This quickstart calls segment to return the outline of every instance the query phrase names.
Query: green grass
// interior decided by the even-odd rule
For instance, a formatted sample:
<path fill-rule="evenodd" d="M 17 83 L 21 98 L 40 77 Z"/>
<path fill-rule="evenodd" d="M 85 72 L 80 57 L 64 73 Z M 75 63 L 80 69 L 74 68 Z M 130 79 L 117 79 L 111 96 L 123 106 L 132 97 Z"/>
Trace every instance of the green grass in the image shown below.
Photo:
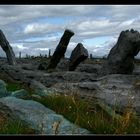
<path fill-rule="evenodd" d="M 24 87 L 22 86 L 18 83 L 8 82 L 7 87 L 6 87 L 8 91 L 14 91 L 19 90 Z"/>
<path fill-rule="evenodd" d="M 114 120 L 115 116 L 111 116 L 98 105 L 96 103 L 90 104 L 82 100 L 80 100 L 73 96 L 56 95 L 48 97 L 44 98 L 43 98 L 40 100 L 37 101 L 40 102 L 49 108 L 50 108 L 58 113 L 63 115 L 66 118 L 72 122 L 84 128 L 88 129 L 91 133 L 96 134 L 140 134 L 140 120 L 135 116 L 134 111 L 130 109 L 126 109 L 120 119 L 115 119 Z"/>
<path fill-rule="evenodd" d="M 28 87 L 26 86 L 28 85 L 24 85 L 21 83 L 16 83 L 8 81 L 7 83 L 6 81 L 7 85 L 6 87 L 8 91 L 14 91 L 22 89 L 25 89 L 31 96 L 34 92 L 34 91 Z"/>
<path fill-rule="evenodd" d="M 34 93 L 34 91 L 27 86 L 27 85 L 20 82 L 13 81 L 5 77 L 8 77 L 6 76 L 0 75 L 0 79 L 4 81 L 7 85 L 6 87 L 7 91 L 14 91 L 22 89 L 25 89 L 30 95 Z"/>
<path fill-rule="evenodd" d="M 116 109 L 112 109 L 112 112 L 114 112 L 114 116 L 113 114 L 112 116 L 100 106 L 98 105 L 96 101 L 90 104 L 87 102 L 78 98 L 78 97 L 70 95 L 69 96 L 59 95 L 54 95 L 52 96 L 44 97 L 40 99 L 33 99 L 41 103 L 47 107 L 55 111 L 56 113 L 61 114 L 67 119 L 76 124 L 84 128 L 88 129 L 91 133 L 96 134 L 140 134 L 140 119 L 136 117 L 135 112 L 135 111 L 130 108 L 126 108 L 124 112 L 120 115 L 120 119 L 118 119 L 114 118 L 119 114 L 115 114 L 115 110 Z M 28 133 L 27 129 L 22 128 L 22 124 L 21 123 L 16 121 L 17 122 L 7 122 L 6 127 L 2 127 L 1 128 L 2 124 L 0 124 L 0 133 L 3 134 L 7 133 L 13 134 Z M 21 85 L 21 84 L 8 81 L 4 81 L 9 84 L 7 85 L 7 89 L 11 91 L 17 90 L 22 88 L 26 89 L 26 86 Z M 31 95 L 33 92 L 32 90 L 27 88 L 27 90 Z"/>
<path fill-rule="evenodd" d="M 21 121 L 22 120 L 17 119 L 15 120 L 7 118 L 9 119 L 5 119 L 5 116 L 4 118 L 2 114 L 1 113 L 0 120 L 0 134 L 35 134 L 35 130 L 34 130 L 31 128 L 26 124 Z"/>

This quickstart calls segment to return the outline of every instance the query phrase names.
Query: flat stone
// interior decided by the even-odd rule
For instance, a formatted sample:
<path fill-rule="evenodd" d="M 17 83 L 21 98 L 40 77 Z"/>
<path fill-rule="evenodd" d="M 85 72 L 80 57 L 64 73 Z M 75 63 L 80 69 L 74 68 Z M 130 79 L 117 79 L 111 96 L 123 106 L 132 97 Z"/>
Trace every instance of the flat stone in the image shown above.
<path fill-rule="evenodd" d="M 19 99 L 15 97 L 10 97 L 10 96 L 8 97 L 0 98 L 0 111 L 7 112 L 7 110 L 11 110 L 8 112 L 16 115 L 14 116 L 16 116 L 27 123 L 35 130 L 40 134 L 55 135 L 69 135 L 78 134 L 82 135 L 86 134 L 90 134 L 91 133 L 87 130 L 78 126 L 73 124 L 67 120 L 61 115 L 56 114 L 55 112 L 47 108 L 41 104 L 35 101 Z"/>

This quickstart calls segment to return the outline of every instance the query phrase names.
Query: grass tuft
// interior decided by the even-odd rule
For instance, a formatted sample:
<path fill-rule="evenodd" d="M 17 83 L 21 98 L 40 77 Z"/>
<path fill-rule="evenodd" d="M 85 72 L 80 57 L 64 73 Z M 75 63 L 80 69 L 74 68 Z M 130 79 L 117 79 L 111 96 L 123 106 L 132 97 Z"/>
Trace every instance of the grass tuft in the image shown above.
<path fill-rule="evenodd" d="M 14 120 L 10 118 L 5 117 L 3 114 L 0 114 L 0 134 L 35 134 L 35 130 L 34 130 L 31 128 L 26 124 L 22 121 L 18 119 Z"/>
<path fill-rule="evenodd" d="M 140 132 L 140 121 L 136 116 L 134 112 L 134 110 L 130 109 L 127 108 L 123 113 L 119 119 L 118 120 L 116 116 L 119 114 L 112 113 L 115 115 L 110 115 L 102 108 L 96 102 L 91 104 L 82 100 L 80 100 L 76 97 L 71 95 L 67 96 L 61 95 L 52 95 L 54 96 L 49 96 L 38 100 L 38 102 L 42 103 L 43 104 L 47 107 L 50 108 L 58 113 L 63 115 L 66 118 L 75 124 L 76 124 L 84 128 L 88 129 L 91 133 L 96 134 L 139 134 Z M 115 112 L 115 110 L 112 111 Z"/>
<path fill-rule="evenodd" d="M 91 102 L 90 103 L 80 99 L 76 96 L 72 95 L 72 93 L 66 93 L 69 95 L 60 95 L 58 94 L 41 98 L 35 100 L 41 103 L 47 107 L 55 111 L 56 113 L 61 114 L 67 119 L 75 124 L 87 129 L 92 133 L 95 134 L 140 134 L 140 120 L 136 115 L 135 111 L 130 106 L 124 110 L 124 112 L 120 114 L 116 113 L 117 112 L 114 108 L 110 109 L 109 107 L 107 112 L 106 107 L 104 108 L 95 101 Z M 30 131 L 26 130 L 24 126 L 22 129 L 22 125 L 21 122 L 13 121 L 7 121 L 7 122 L 4 127 L 2 122 L 5 119 L 0 117 L 0 133 L 3 134 L 11 134 L 30 133 Z M 17 90 L 23 88 L 20 84 L 18 84 L 10 82 L 5 82 L 8 83 L 7 89 L 12 91 Z M 26 90 L 31 93 L 34 91 Z"/>

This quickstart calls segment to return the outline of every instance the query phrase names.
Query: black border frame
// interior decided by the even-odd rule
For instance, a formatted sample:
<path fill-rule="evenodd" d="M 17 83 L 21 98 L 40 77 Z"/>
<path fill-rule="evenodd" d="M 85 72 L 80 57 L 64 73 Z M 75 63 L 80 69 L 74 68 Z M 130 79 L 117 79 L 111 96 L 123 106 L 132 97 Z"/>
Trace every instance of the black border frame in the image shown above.
<path fill-rule="evenodd" d="M 19 0 L 0 0 L 0 5 L 43 5 L 41 4 L 46 5 L 135 5 L 140 4 L 140 0 L 133 0 L 129 1 L 123 0 L 21 0 L 23 1 Z M 64 136 L 59 135 L 55 135 L 56 136 L 60 137 L 65 139 L 65 138 L 69 136 L 69 138 L 73 138 L 77 136 L 79 137 L 79 136 L 87 139 L 88 138 L 92 138 L 94 137 L 99 138 L 103 138 L 107 137 L 107 139 L 118 138 L 118 139 L 123 138 L 123 140 L 126 138 L 128 140 L 130 138 L 134 139 L 133 138 L 133 137 L 134 136 L 134 138 L 139 138 L 140 134 L 138 135 L 115 135 L 113 134 L 114 135 L 108 134 L 110 135 L 96 134 L 98 135 L 95 134 L 91 135 L 81 135 L 83 136 L 77 135 L 68 135 Z M 54 135 L 25 135 L 14 135 L 10 134 L 12 135 L 0 135 L 1 138 L 7 137 L 15 138 L 23 137 L 25 136 L 26 138 L 35 137 L 41 139 L 39 138 L 44 138 L 48 137 L 53 138 Z"/>

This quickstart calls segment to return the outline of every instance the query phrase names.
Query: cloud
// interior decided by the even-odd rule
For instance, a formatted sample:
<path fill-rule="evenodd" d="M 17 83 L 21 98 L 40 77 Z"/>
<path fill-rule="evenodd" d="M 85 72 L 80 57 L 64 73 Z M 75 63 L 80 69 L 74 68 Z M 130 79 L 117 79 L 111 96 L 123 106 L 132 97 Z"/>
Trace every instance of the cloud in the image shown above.
<path fill-rule="evenodd" d="M 55 31 L 56 32 L 61 30 L 62 28 L 62 26 L 60 26 L 52 24 L 47 23 L 43 24 L 35 23 L 31 23 L 33 24 L 29 24 L 25 27 L 24 32 L 26 34 L 34 34 L 43 33 L 47 33 Z"/>
<path fill-rule="evenodd" d="M 67 49 L 66 56 L 69 56 L 74 47 L 79 43 L 84 43 L 84 40 L 89 39 L 99 38 L 107 36 L 111 36 L 107 43 L 101 44 L 101 43 L 94 45 L 84 44 L 84 46 L 88 49 L 89 53 L 93 53 L 94 55 L 101 56 L 108 53 L 111 48 L 114 44 L 111 44 L 112 38 L 117 38 L 122 30 L 125 30 L 133 28 L 136 30 L 140 31 L 140 15 L 139 17 L 140 9 L 140 5 L 0 5 L 0 27 L 4 33 L 9 42 L 12 46 L 17 57 L 20 50 L 24 56 L 27 53 L 31 55 L 36 55 L 48 53 L 48 49 L 51 49 L 53 53 L 65 29 L 68 28 L 74 31 L 75 35 L 71 39 Z M 0 54 L 2 56 L 5 54 L 2 52 Z"/>
<path fill-rule="evenodd" d="M 35 48 L 35 50 L 45 51 L 49 51 L 49 49 L 47 48 Z"/>
<path fill-rule="evenodd" d="M 117 38 L 115 37 L 110 37 L 110 40 L 105 42 L 102 44 L 100 44 L 92 46 L 88 47 L 90 46 L 86 46 L 86 48 L 87 48 L 89 53 L 93 55 L 93 57 L 100 57 L 107 56 L 111 49 L 116 43 L 117 42 Z"/>
<path fill-rule="evenodd" d="M 98 30 L 99 28 L 102 29 L 113 26 L 115 26 L 119 23 L 117 22 L 111 22 L 110 20 L 106 19 L 96 20 L 96 22 L 93 18 L 93 20 L 84 21 L 79 24 L 78 27 L 79 30 L 86 30 L 84 29 L 89 30 L 90 29 L 94 30 Z"/>
<path fill-rule="evenodd" d="M 29 20 L 30 21 L 34 19 L 36 19 L 42 17 L 53 17 L 66 16 L 70 16 L 85 15 L 91 12 L 93 7 L 94 6 L 90 6 L 78 5 L 80 6 L 72 5 L 4 5 L 0 6 L 0 20 L 3 22 L 0 22 L 0 25 L 11 24 L 13 22 L 17 22 L 25 20 Z"/>

